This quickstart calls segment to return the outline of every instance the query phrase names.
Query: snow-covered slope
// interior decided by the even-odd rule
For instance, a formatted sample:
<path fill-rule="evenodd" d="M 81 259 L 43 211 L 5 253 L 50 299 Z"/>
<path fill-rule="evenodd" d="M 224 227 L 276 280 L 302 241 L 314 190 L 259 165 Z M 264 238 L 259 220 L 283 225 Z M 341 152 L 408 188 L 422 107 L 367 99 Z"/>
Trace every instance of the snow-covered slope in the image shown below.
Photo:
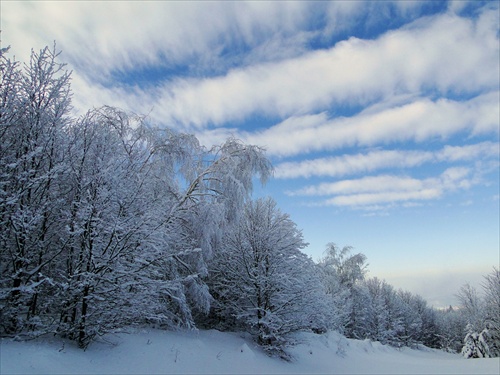
<path fill-rule="evenodd" d="M 322 335 L 301 333 L 298 339 L 302 342 L 288 351 L 294 356 L 291 362 L 268 357 L 245 334 L 223 333 L 214 330 L 194 332 L 169 332 L 157 330 L 145 330 L 137 333 L 105 336 L 111 343 L 99 342 L 92 345 L 85 352 L 77 348 L 72 343 L 54 339 L 46 339 L 28 342 L 17 342 L 7 339 L 1 340 L 0 355 L 0 374 L 167 374 L 194 374 L 198 373 L 221 374 L 228 373 L 235 374 L 308 373 L 346 374 L 351 373 L 406 374 L 500 374 L 500 359 L 465 360 L 459 356 L 429 349 L 416 350 L 406 349 L 398 350 L 375 342 L 351 340 L 332 332 Z"/>

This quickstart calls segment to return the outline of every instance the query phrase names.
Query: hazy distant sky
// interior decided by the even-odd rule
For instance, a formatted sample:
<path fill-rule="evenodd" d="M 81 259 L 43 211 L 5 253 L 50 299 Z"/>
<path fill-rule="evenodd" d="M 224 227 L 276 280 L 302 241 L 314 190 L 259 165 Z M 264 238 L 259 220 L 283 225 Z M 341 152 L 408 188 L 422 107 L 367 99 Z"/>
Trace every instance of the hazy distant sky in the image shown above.
<path fill-rule="evenodd" d="M 370 274 L 424 296 L 433 306 L 456 304 L 453 295 L 466 280 L 476 284 L 499 263 L 499 120 L 500 116 L 499 1 L 374 1 L 294 2 L 84 1 L 0 1 L 2 47 L 12 45 L 10 55 L 25 62 L 32 47 L 37 50 L 56 41 L 63 60 L 73 72 L 73 103 L 76 114 L 105 104 L 148 115 L 152 123 L 196 134 L 205 146 L 220 143 L 230 135 L 264 147 L 276 168 L 275 177 L 265 188 L 256 188 L 255 195 L 272 195 L 303 231 L 309 246 L 305 251 L 317 261 L 328 242 L 351 246 L 368 257 Z"/>

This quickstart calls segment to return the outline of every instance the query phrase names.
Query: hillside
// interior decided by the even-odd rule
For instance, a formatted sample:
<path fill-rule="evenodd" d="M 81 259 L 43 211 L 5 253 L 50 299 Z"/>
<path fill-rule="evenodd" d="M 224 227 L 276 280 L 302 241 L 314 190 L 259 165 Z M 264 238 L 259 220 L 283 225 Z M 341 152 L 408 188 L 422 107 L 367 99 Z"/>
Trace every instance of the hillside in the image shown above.
<path fill-rule="evenodd" d="M 425 348 L 417 350 L 406 348 L 400 350 L 374 342 L 347 339 L 334 332 L 322 335 L 302 333 L 296 338 L 301 342 L 289 350 L 293 357 L 291 362 L 269 357 L 244 334 L 219 332 L 214 330 L 193 332 L 169 332 L 157 330 L 143 330 L 132 333 L 109 335 L 89 347 L 87 351 L 83 351 L 70 342 L 65 342 L 57 338 L 43 339 L 27 342 L 15 342 L 9 339 L 2 339 L 0 373 L 4 375 L 11 374 L 205 374 L 281 374 L 285 373 L 330 374 L 397 374 L 500 374 L 500 359 L 465 360 L 458 355 Z"/>

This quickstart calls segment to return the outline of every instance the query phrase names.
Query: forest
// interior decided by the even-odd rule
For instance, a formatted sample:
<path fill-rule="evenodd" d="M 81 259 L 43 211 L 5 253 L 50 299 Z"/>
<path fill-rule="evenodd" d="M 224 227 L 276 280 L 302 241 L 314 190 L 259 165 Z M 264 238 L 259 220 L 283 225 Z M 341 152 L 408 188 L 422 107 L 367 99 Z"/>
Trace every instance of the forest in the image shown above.
<path fill-rule="evenodd" d="M 461 305 L 444 310 L 433 309 L 421 296 L 396 288 L 377 278 L 367 278 L 367 257 L 351 248 L 327 243 L 324 258 L 316 263 L 301 251 L 307 246 L 300 229 L 272 198 L 252 199 L 252 184 L 266 182 L 274 173 L 264 149 L 232 139 L 211 148 L 203 147 L 195 137 L 149 123 L 147 117 L 106 106 L 90 110 L 83 116 L 74 116 L 71 105 L 71 74 L 59 60 L 56 47 L 32 53 L 30 63 L 23 65 L 10 58 L 8 47 L 0 51 L 0 336 L 25 340 L 49 334 L 73 340 L 84 349 L 100 336 L 139 325 L 167 329 L 211 329 L 248 332 L 269 354 L 286 358 L 286 348 L 294 344 L 292 333 L 300 331 L 325 332 L 332 329 L 350 338 L 367 339 L 398 347 L 423 345 L 463 354 L 466 358 L 500 357 L 500 272 L 496 267 L 485 277 L 482 292 L 466 284 L 456 293 Z"/>

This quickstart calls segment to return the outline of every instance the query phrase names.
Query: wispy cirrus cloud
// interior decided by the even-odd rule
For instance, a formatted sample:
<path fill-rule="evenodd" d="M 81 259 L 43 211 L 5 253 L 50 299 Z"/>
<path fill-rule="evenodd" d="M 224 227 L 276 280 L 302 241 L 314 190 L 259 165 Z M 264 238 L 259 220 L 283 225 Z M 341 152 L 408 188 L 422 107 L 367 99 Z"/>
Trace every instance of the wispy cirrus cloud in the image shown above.
<path fill-rule="evenodd" d="M 295 162 L 285 162 L 277 164 L 275 170 L 275 177 L 283 179 L 296 178 L 307 178 L 315 176 L 321 176 L 336 177 L 354 174 L 367 173 L 382 169 L 399 168 L 410 168 L 429 163 L 452 162 L 500 158 L 500 144 L 488 141 L 475 144 L 460 146 L 452 146 L 448 145 L 437 151 L 409 150 L 375 150 L 364 153 L 342 155 Z"/>
<path fill-rule="evenodd" d="M 14 53 L 23 60 L 31 47 L 40 48 L 56 40 L 73 71 L 73 103 L 77 113 L 106 104 L 145 114 L 156 124 L 195 133 L 206 146 L 224 141 L 229 136 L 235 136 L 246 142 L 266 147 L 269 155 L 281 161 L 289 157 L 300 157 L 315 152 L 333 152 L 336 156 L 278 164 L 276 174 L 280 179 L 317 176 L 337 177 L 351 174 L 372 173 L 385 168 L 412 168 L 428 163 L 455 163 L 472 157 L 489 158 L 498 141 L 458 146 L 446 145 L 450 137 L 464 136 L 469 144 L 498 136 L 500 119 L 498 4 L 449 3 L 448 7 L 431 2 L 369 2 L 336 1 L 332 2 L 210 2 L 192 3 L 162 2 L 94 2 L 2 2 L 2 38 L 4 44 L 12 44 Z M 424 185 L 420 190 L 382 191 L 334 195 L 332 205 L 352 199 L 387 202 L 391 196 L 395 201 L 410 204 L 421 199 L 439 196 L 451 190 Z M 432 151 L 418 149 L 430 139 L 441 144 L 442 150 Z M 152 71 L 155 77 L 151 81 L 132 78 Z M 345 148 L 362 148 L 362 153 L 342 155 Z M 250 123 L 254 117 L 267 119 L 274 124 Z M 380 25 L 391 20 L 396 15 L 398 24 Z M 474 15 L 463 10 L 475 6 Z M 426 8 L 441 8 L 425 13 Z"/>
<path fill-rule="evenodd" d="M 283 157 L 309 153 L 314 151 L 337 150 L 346 147 L 370 147 L 410 141 L 419 143 L 437 137 L 443 140 L 460 132 L 464 132 L 471 136 L 485 134 L 497 134 L 499 130 L 500 109 L 498 104 L 500 99 L 500 92 L 491 92 L 463 101 L 440 99 L 433 101 L 427 98 L 418 98 L 408 103 L 387 108 L 378 104 L 373 108 L 369 107 L 360 113 L 350 117 L 338 117 L 330 119 L 326 113 L 293 116 L 272 127 L 252 132 L 241 131 L 236 128 L 222 130 L 218 129 L 198 132 L 200 139 L 205 142 L 214 141 L 219 137 L 223 138 L 229 134 L 235 135 L 247 142 L 265 146 L 270 155 Z"/>
<path fill-rule="evenodd" d="M 256 113 L 284 118 L 323 110 L 333 105 L 368 105 L 385 97 L 410 93 L 418 94 L 426 90 L 434 90 L 441 93 L 453 92 L 463 94 L 497 89 L 499 47 L 497 33 L 498 18 L 486 11 L 479 19 L 474 21 L 447 14 L 420 20 L 405 28 L 389 32 L 375 40 L 364 40 L 353 38 L 339 43 L 330 49 L 313 51 L 295 58 L 279 62 L 267 63 L 230 71 L 224 76 L 199 80 L 182 80 L 164 85 L 155 95 L 157 107 L 162 109 L 163 118 L 197 127 L 204 127 L 208 124 L 221 125 L 227 122 L 237 122 Z"/>
<path fill-rule="evenodd" d="M 407 176 L 383 175 L 362 177 L 357 179 L 345 180 L 308 186 L 294 191 L 287 191 L 289 196 L 331 197 L 316 204 L 327 206 L 337 206 L 367 209 L 372 209 L 375 205 L 378 210 L 388 206 L 400 203 L 408 203 L 438 199 L 446 193 L 460 189 L 467 189 L 481 182 L 480 177 L 469 168 L 463 167 L 452 167 L 447 169 L 438 176 L 429 178 L 419 179 Z"/>
<path fill-rule="evenodd" d="M 74 2 L 24 1 L 2 3 L 2 24 L 4 41 L 14 46 L 19 57 L 26 59 L 30 48 L 41 48 L 57 39 L 59 46 L 81 74 L 100 82 L 112 78 L 111 73 L 118 71 L 125 72 L 155 66 L 172 67 L 180 64 L 188 65 L 188 71 L 220 72 L 231 66 L 235 59 L 241 63 L 254 48 L 263 47 L 271 40 L 278 39 L 287 43 L 274 45 L 275 55 L 259 55 L 267 60 L 295 54 L 283 52 L 289 48 L 294 51 L 301 51 L 307 39 L 297 37 L 310 29 L 309 20 L 312 13 L 316 12 L 315 7 L 303 2 L 144 2 L 132 1 L 117 3 L 103 1 L 87 2 Z M 238 54 L 228 55 L 228 49 L 239 47 Z"/>
<path fill-rule="evenodd" d="M 7 3 L 3 7 L 4 11 L 17 16 L 2 18 L 3 30 L 2 38 L 19 50 L 52 42 L 51 34 L 59 36 L 59 47 L 75 69 L 75 106 L 82 110 L 103 104 L 114 105 L 123 104 L 137 113 L 151 113 L 151 118 L 157 123 L 189 130 L 239 123 L 256 114 L 284 119 L 329 110 L 332 105 L 370 105 L 393 96 L 410 93 L 417 96 L 428 90 L 444 94 L 477 95 L 480 91 L 497 89 L 498 73 L 498 11 L 485 8 L 476 19 L 461 17 L 451 12 L 419 19 L 402 28 L 387 32 L 372 40 L 349 38 L 327 49 L 308 50 L 308 43 L 328 28 L 316 30 L 311 25 L 321 9 L 299 2 L 245 3 L 237 4 L 209 3 L 183 4 L 173 3 L 127 3 L 117 10 L 108 2 L 95 2 L 90 6 L 84 2 L 52 4 L 48 2 Z M 142 89 L 115 81 L 113 72 L 135 70 L 150 66 L 173 69 L 182 63 L 189 76 L 170 77 Z M 342 13 L 365 14 L 361 6 L 328 4 L 332 11 L 329 20 Z M 242 46 L 237 62 L 233 64 L 223 51 L 238 45 Z M 20 30 L 14 34 L 9 32 L 10 28 Z M 197 27 L 182 27 L 185 23 Z M 141 19 L 140 24 L 129 23 Z M 408 9 L 419 9 L 416 4 Z"/>
<path fill-rule="evenodd" d="M 403 5 L 396 0 L 374 6 L 370 1 L 300 2 L 265 2 L 241 1 L 232 3 L 222 2 L 122 2 L 118 5 L 106 1 L 82 2 L 20 1 L 2 3 L 2 15 L 3 41 L 13 45 L 21 59 L 26 58 L 30 48 L 42 48 L 56 39 L 60 46 L 79 67 L 99 70 L 102 76 L 114 70 L 127 70 L 150 65 L 179 64 L 188 61 L 193 65 L 199 64 L 210 70 L 221 71 L 216 67 L 210 67 L 211 63 L 225 64 L 234 59 L 245 61 L 247 54 L 253 55 L 253 49 L 271 52 L 266 54 L 257 52 L 262 62 L 297 54 L 295 53 L 277 53 L 277 50 L 305 51 L 310 38 L 326 37 L 355 28 L 358 20 L 368 16 L 379 20 L 393 15 L 406 16 L 409 9 L 417 10 L 423 6 L 421 2 L 407 2 Z M 227 55 L 227 49 L 238 46 L 238 55 Z"/>

